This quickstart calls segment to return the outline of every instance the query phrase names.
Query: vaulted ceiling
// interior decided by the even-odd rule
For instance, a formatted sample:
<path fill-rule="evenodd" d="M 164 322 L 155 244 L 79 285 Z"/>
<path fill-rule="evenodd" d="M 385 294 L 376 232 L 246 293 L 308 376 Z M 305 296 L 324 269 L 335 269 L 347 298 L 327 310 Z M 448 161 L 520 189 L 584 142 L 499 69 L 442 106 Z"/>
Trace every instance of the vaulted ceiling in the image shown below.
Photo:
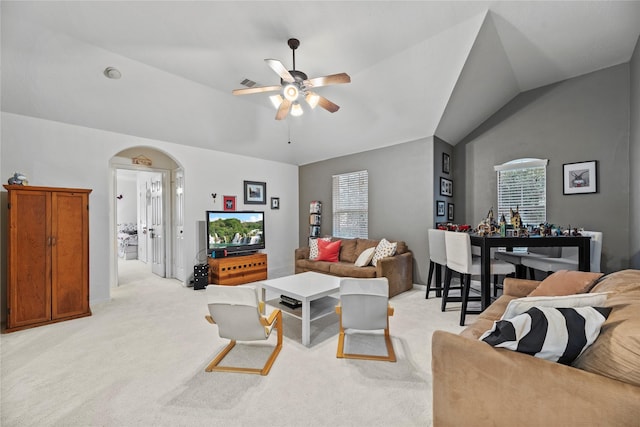
<path fill-rule="evenodd" d="M 222 1 L 200 2 L 167 1 L 61 2 L 1 1 L 2 111 L 148 138 L 296 164 L 304 164 L 435 135 L 454 145 L 518 93 L 628 61 L 640 34 L 640 2 L 439 1 L 269 2 Z M 265 85 L 279 84 L 279 77 L 263 63 L 265 58 L 279 58 L 289 69 L 293 65 L 287 38 L 296 37 L 302 42 L 296 53 L 296 68 L 314 77 L 346 71 L 353 78 L 350 84 L 317 88 L 317 92 L 342 107 L 337 113 L 306 109 L 304 116 L 277 121 L 267 94 L 233 96 L 231 92 L 245 77 Z M 102 73 L 108 66 L 119 68 L 123 78 L 110 81 Z"/>

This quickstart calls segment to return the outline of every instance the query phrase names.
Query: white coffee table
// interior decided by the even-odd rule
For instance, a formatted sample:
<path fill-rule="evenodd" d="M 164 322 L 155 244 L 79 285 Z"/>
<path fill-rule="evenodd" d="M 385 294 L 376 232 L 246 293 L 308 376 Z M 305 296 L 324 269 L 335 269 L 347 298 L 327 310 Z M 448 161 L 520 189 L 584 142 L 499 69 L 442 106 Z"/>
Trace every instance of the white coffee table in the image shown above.
<path fill-rule="evenodd" d="M 302 344 L 308 346 L 310 342 L 310 323 L 334 312 L 338 299 L 329 296 L 339 292 L 340 277 L 311 272 L 307 272 L 259 282 L 262 289 L 262 299 L 267 303 L 280 308 L 283 312 L 302 320 Z M 302 302 L 302 306 L 296 309 L 292 309 L 279 303 L 281 295 L 285 295 Z M 266 290 L 277 293 L 277 298 L 266 301 Z"/>

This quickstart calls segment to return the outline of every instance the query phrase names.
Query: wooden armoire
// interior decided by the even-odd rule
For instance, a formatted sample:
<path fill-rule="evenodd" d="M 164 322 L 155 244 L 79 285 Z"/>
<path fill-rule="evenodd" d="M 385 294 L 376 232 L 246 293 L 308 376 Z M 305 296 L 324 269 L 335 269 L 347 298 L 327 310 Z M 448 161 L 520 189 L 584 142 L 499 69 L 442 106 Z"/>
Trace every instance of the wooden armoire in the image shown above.
<path fill-rule="evenodd" d="M 12 185 L 4 185 L 8 192 L 7 279 L 7 332 L 91 315 L 89 303 L 89 194 L 92 190 Z"/>

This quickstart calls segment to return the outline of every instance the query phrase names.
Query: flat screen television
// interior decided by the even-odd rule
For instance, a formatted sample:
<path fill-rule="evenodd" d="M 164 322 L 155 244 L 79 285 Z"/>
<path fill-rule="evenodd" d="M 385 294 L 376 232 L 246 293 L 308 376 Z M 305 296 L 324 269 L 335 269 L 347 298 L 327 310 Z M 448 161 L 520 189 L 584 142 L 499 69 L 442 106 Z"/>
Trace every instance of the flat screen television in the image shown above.
<path fill-rule="evenodd" d="M 206 211 L 208 254 L 209 256 L 215 250 L 226 250 L 228 255 L 235 255 L 255 252 L 265 248 L 265 225 L 264 212 L 260 211 Z"/>

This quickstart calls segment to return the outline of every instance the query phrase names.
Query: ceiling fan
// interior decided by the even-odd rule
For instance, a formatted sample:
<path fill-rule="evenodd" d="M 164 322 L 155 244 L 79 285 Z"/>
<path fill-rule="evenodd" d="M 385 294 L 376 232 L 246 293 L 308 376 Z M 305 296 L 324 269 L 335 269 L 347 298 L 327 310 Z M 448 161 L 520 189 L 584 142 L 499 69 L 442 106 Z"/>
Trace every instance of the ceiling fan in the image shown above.
<path fill-rule="evenodd" d="M 293 59 L 293 69 L 289 70 L 279 61 L 275 59 L 265 59 L 266 64 L 281 77 L 281 85 L 265 86 L 255 86 L 256 83 L 246 79 L 242 82 L 247 88 L 232 90 L 233 95 L 243 95 L 268 92 L 280 92 L 269 97 L 277 109 L 276 120 L 283 120 L 290 111 L 292 116 L 299 116 L 303 114 L 303 110 L 300 104 L 301 98 L 304 98 L 308 105 L 312 108 L 319 106 L 332 113 L 336 112 L 341 107 L 312 91 L 313 88 L 337 84 L 350 83 L 350 76 L 345 73 L 335 74 L 309 79 L 305 73 L 295 69 L 295 50 L 299 47 L 300 43 L 298 39 L 290 38 L 287 45 L 292 49 Z"/>

